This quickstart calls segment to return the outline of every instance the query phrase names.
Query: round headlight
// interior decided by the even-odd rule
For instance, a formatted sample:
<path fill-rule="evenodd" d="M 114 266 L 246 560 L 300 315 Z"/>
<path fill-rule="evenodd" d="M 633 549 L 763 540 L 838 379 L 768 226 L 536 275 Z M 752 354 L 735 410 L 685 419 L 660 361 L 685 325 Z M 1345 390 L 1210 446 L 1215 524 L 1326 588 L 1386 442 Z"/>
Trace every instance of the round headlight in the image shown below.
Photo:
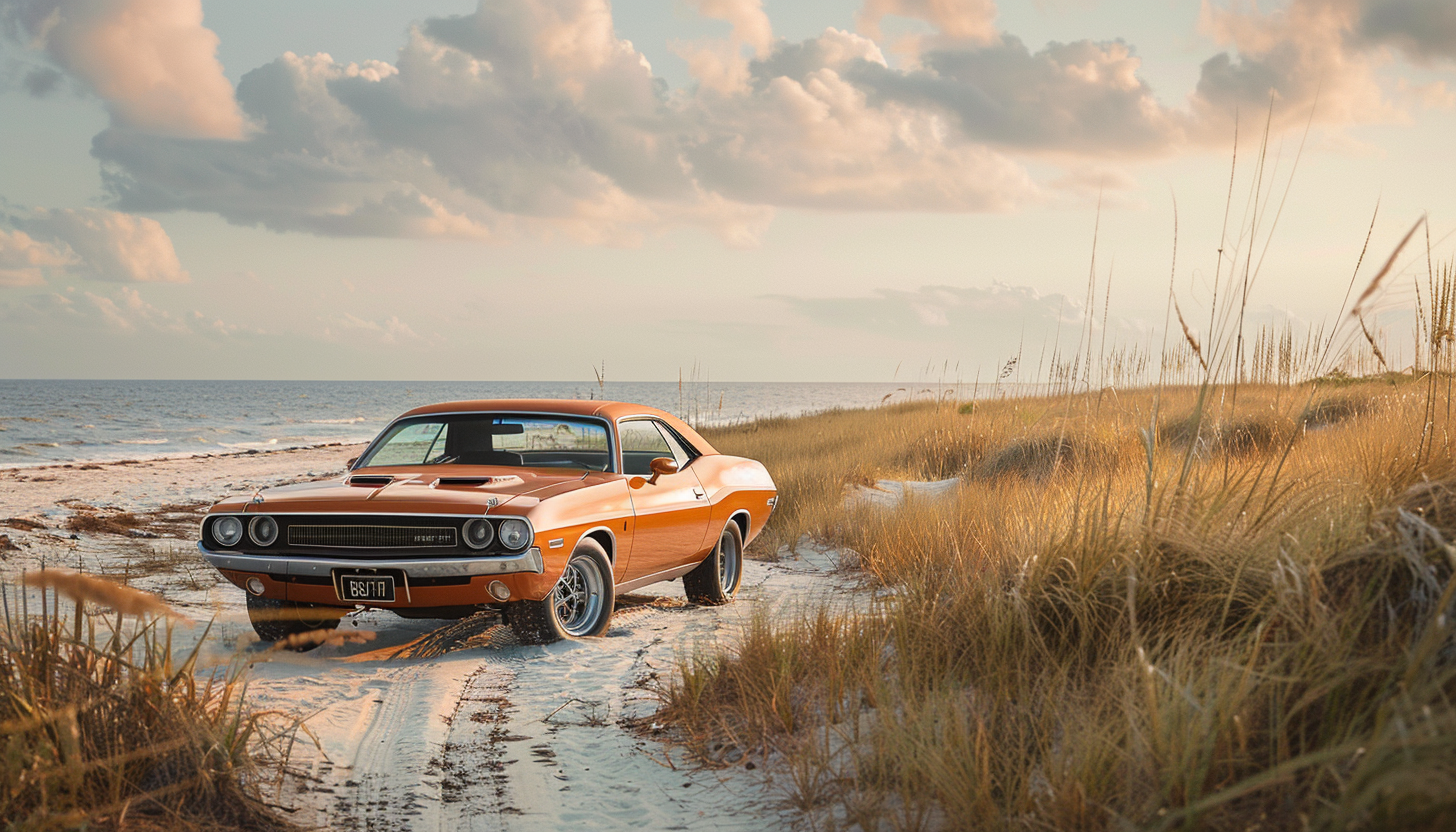
<path fill-rule="evenodd" d="M 503 521 L 500 525 L 499 534 L 501 542 L 506 549 L 513 550 L 522 549 L 531 542 L 531 529 L 529 524 L 522 519 L 511 518 Z"/>
<path fill-rule="evenodd" d="M 223 546 L 233 546 L 240 542 L 243 535 L 243 524 L 239 518 L 232 516 L 224 516 L 213 523 L 212 530 L 212 535 L 217 542 Z"/>
<path fill-rule="evenodd" d="M 465 523 L 463 527 L 463 537 L 466 545 L 473 549 L 482 549 L 490 545 L 496 536 L 492 524 L 486 519 L 473 519 Z"/>
<path fill-rule="evenodd" d="M 249 523 L 249 535 L 253 542 L 260 546 L 269 546 L 277 539 L 279 528 L 277 523 L 273 518 L 266 516 L 258 516 Z"/>

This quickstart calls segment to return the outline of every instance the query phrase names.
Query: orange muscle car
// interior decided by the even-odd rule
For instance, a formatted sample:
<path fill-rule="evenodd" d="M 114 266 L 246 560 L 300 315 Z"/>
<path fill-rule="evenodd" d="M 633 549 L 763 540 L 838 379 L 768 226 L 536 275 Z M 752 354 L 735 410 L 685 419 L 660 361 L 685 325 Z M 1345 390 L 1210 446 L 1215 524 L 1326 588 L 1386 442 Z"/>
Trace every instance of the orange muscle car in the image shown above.
<path fill-rule="evenodd" d="M 600 401 L 488 400 L 436 404 L 410 410 L 389 424 L 339 479 L 283 486 L 225 500 L 212 507 L 202 523 L 199 550 L 226 578 L 245 591 L 252 624 L 262 639 L 277 641 L 299 632 L 334 627 L 344 613 L 359 606 L 386 609 L 411 618 L 459 618 L 486 608 L 498 608 L 520 640 L 529 644 L 602 634 L 608 626 L 616 594 L 681 577 L 687 597 L 700 604 L 730 602 L 741 580 L 743 548 L 760 533 L 776 502 L 776 487 L 763 464 L 717 453 L 692 427 L 663 411 L 639 405 Z"/>

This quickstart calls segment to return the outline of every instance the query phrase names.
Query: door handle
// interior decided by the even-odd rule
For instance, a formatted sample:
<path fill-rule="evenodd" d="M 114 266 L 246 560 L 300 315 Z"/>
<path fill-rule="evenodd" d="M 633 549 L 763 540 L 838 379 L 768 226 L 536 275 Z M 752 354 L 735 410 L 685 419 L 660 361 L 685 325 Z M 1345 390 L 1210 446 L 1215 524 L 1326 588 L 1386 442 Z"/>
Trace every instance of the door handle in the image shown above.
<path fill-rule="evenodd" d="M 704 491 L 696 488 L 692 490 L 696 499 L 704 499 L 706 495 Z"/>

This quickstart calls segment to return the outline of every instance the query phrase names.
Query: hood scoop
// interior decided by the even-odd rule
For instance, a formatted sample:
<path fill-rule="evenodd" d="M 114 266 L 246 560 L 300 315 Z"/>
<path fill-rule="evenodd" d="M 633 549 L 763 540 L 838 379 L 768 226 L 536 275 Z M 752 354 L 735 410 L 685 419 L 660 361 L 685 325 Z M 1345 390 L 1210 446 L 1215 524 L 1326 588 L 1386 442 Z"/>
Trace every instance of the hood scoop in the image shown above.
<path fill-rule="evenodd" d="M 439 478 L 434 482 L 435 487 L 476 487 L 517 485 L 524 482 L 519 476 L 511 475 L 503 476 L 448 476 Z"/>
<path fill-rule="evenodd" d="M 393 482 L 394 477 L 386 475 L 356 475 L 347 480 L 350 485 L 371 487 L 380 487 L 389 485 Z"/>

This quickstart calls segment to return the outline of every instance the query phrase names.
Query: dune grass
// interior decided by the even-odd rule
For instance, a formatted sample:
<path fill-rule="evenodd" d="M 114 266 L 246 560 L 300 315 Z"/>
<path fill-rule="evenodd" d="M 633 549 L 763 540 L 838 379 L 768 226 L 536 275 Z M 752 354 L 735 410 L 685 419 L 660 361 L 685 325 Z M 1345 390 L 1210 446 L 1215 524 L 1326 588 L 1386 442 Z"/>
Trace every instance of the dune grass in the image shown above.
<path fill-rule="evenodd" d="M 725 741 L 783 753 L 792 798 L 820 828 L 907 829 L 1424 829 L 1456 824 L 1456 642 L 1451 635 L 1456 555 L 1456 476 L 1448 418 L 1429 398 L 1445 379 L 1405 375 L 1375 383 L 1242 386 L 1239 390 L 1218 386 L 981 402 L 967 413 L 951 404 L 927 403 L 755 423 L 711 432 L 715 447 L 764 460 L 783 495 L 763 549 L 814 535 L 855 551 L 867 576 L 895 591 L 863 616 L 808 612 L 787 621 L 756 617 L 730 646 L 688 653 L 663 693 L 663 715 L 695 742 Z M 956 496 L 891 510 L 845 503 L 845 484 L 960 476 Z"/>
<path fill-rule="evenodd" d="M 248 709 L 237 674 L 199 672 L 197 650 L 173 652 L 171 610 L 157 597 L 98 578 L 51 570 L 26 575 L 25 582 L 40 589 L 40 609 L 32 608 L 29 593 L 3 586 L 4 618 L 0 638 L 0 817 L 6 830 L 96 829 L 179 830 L 283 830 L 292 828 L 261 800 L 259 789 L 282 766 L 281 741 L 296 725 L 288 717 Z"/>

